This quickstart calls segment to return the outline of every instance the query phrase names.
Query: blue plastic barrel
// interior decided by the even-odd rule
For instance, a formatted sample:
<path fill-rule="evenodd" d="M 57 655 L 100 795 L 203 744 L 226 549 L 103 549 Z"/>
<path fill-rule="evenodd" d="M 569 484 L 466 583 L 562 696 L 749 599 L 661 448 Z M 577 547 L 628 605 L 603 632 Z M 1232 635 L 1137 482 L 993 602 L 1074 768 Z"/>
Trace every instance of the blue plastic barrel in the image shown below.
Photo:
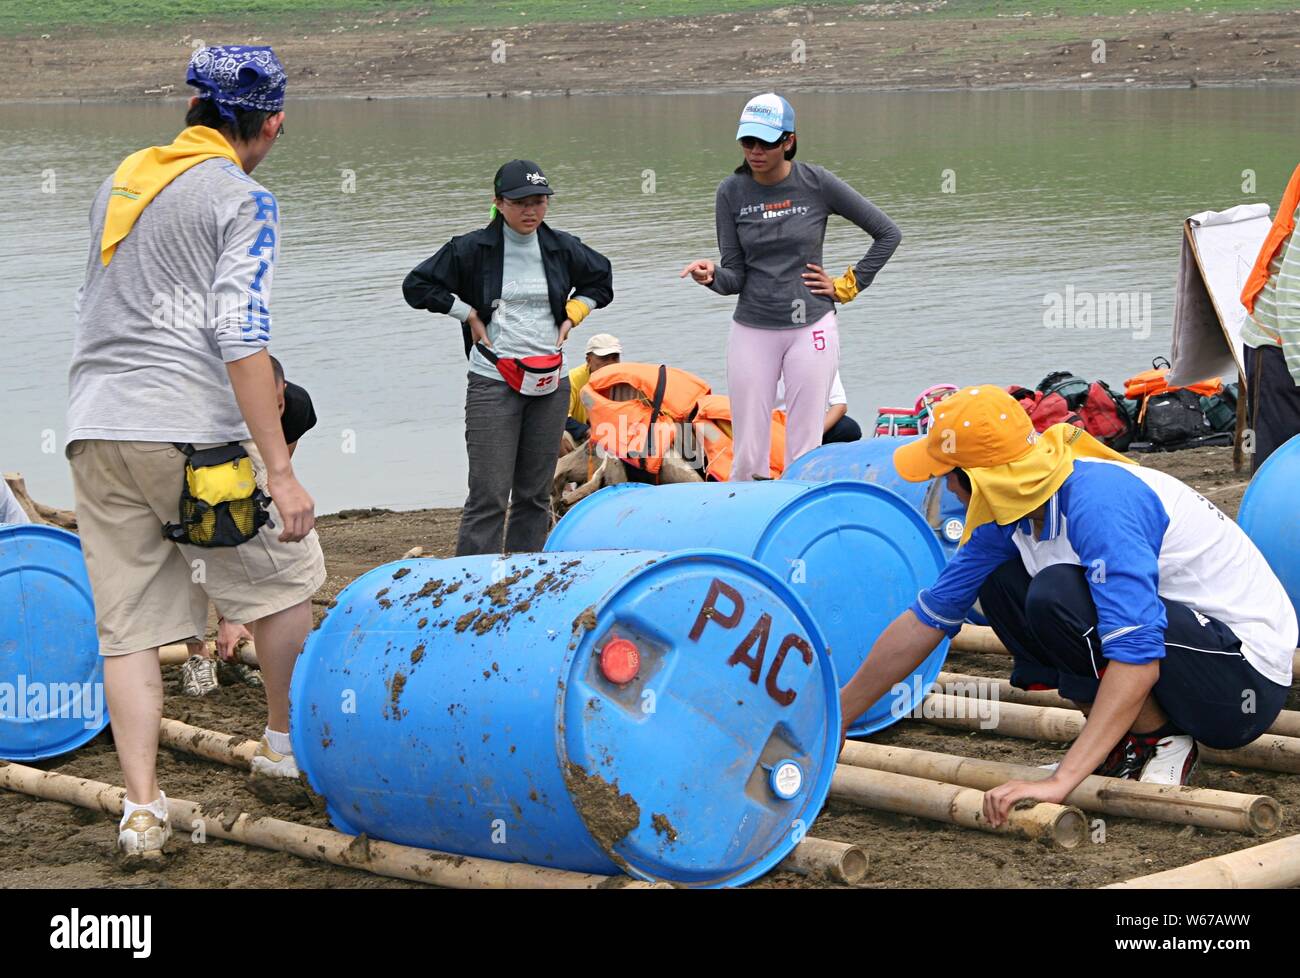
<path fill-rule="evenodd" d="M 880 436 L 849 443 L 836 443 L 819 447 L 796 459 L 784 472 L 782 479 L 816 482 L 849 479 L 885 487 L 897 493 L 910 503 L 928 524 L 943 548 L 947 559 L 951 559 L 964 531 L 965 505 L 947 488 L 943 477 L 918 484 L 904 480 L 894 466 L 892 457 L 896 448 L 915 440 L 917 436 Z"/>
<path fill-rule="evenodd" d="M 78 537 L 57 527 L 30 524 L 0 525 L 0 759 L 19 761 L 41 760 L 72 751 L 93 739 L 109 722 L 104 694 L 102 661 L 99 655 L 92 594 Z"/>
<path fill-rule="evenodd" d="M 339 829 L 414 846 L 583 872 L 617 873 L 699 887 L 745 884 L 778 864 L 812 823 L 826 798 L 839 747 L 839 710 L 835 676 L 819 628 L 789 587 L 759 564 L 731 554 L 699 550 L 673 554 L 620 551 L 404 560 L 376 568 L 349 584 L 307 644 L 293 674 L 291 730 L 296 759 Z"/>
<path fill-rule="evenodd" d="M 1296 435 L 1275 450 L 1254 475 L 1242 499 L 1238 512 L 1238 523 L 1259 549 L 1285 589 L 1300 616 L 1300 507 L 1297 503 L 1297 490 L 1300 486 L 1300 435 Z"/>
<path fill-rule="evenodd" d="M 596 549 L 602 547 L 721 548 L 752 558 L 782 577 L 805 602 L 825 634 L 841 683 L 853 675 L 884 628 L 914 601 L 919 591 L 935 581 L 945 562 L 940 546 L 919 515 L 898 495 L 881 487 L 848 480 L 819 484 L 782 480 L 732 483 L 688 483 L 650 487 L 631 483 L 603 489 L 581 501 L 557 524 L 547 542 L 547 550 Z M 919 668 L 903 693 L 887 696 L 851 725 L 851 733 L 866 734 L 891 725 L 913 708 L 914 691 L 937 679 L 949 646 L 946 638 Z"/>

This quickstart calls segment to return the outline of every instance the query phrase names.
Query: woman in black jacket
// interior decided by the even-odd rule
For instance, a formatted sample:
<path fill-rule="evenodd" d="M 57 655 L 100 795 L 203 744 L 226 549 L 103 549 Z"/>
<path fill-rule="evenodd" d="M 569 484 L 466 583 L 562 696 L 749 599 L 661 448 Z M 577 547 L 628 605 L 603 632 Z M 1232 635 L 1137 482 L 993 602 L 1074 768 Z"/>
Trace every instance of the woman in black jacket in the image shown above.
<path fill-rule="evenodd" d="M 461 322 L 469 369 L 466 405 L 466 439 L 469 462 L 469 490 L 459 531 L 457 555 L 541 550 L 549 529 L 551 480 L 568 407 L 568 384 L 559 350 L 570 332 L 593 309 L 608 305 L 613 299 L 611 262 L 573 236 L 544 223 L 551 187 L 537 164 L 517 159 L 501 167 L 494 178 L 494 216 L 485 228 L 454 238 L 408 274 L 403 285 L 404 298 L 412 307 L 451 315 Z"/>

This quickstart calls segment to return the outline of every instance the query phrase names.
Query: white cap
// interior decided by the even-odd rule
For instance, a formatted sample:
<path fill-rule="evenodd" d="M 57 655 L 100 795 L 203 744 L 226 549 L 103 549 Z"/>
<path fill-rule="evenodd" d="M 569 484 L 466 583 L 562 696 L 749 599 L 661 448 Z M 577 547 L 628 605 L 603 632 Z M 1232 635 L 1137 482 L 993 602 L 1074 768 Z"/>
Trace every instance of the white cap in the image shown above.
<path fill-rule="evenodd" d="M 600 356 L 605 356 L 622 353 L 621 343 L 615 336 L 605 333 L 600 333 L 592 336 L 588 339 L 585 349 L 585 353 Z"/>

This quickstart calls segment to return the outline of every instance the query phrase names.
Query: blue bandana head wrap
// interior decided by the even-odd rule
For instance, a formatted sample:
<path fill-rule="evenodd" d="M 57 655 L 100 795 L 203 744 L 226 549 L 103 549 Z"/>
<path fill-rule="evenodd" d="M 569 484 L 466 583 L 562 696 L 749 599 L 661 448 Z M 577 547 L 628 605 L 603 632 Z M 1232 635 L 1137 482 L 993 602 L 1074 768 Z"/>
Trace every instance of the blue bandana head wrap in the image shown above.
<path fill-rule="evenodd" d="M 223 119 L 232 124 L 236 122 L 234 108 L 277 112 L 283 108 L 287 77 L 282 64 L 269 46 L 228 45 L 199 48 L 193 53 L 188 67 L 186 83 L 198 89 L 200 99 L 212 99 Z"/>

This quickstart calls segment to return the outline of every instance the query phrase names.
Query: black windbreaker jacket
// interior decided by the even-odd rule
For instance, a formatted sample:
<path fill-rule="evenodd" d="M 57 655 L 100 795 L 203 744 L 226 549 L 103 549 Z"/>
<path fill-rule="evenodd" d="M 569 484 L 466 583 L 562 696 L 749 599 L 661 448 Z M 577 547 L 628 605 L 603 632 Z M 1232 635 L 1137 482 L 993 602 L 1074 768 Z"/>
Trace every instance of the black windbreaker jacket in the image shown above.
<path fill-rule="evenodd" d="M 403 296 L 411 307 L 447 314 L 456 296 L 473 307 L 484 324 L 490 323 L 495 301 L 501 296 L 503 268 L 503 220 L 498 216 L 486 227 L 464 235 L 456 236 L 407 275 L 403 284 Z M 551 307 L 557 326 L 566 319 L 565 305 L 569 298 L 580 295 L 593 300 L 597 308 L 607 306 L 613 299 L 612 268 L 608 259 L 583 243 L 574 235 L 554 229 L 542 221 L 537 230 Z M 471 329 L 466 322 L 462 327 L 466 358 L 472 349 Z"/>

